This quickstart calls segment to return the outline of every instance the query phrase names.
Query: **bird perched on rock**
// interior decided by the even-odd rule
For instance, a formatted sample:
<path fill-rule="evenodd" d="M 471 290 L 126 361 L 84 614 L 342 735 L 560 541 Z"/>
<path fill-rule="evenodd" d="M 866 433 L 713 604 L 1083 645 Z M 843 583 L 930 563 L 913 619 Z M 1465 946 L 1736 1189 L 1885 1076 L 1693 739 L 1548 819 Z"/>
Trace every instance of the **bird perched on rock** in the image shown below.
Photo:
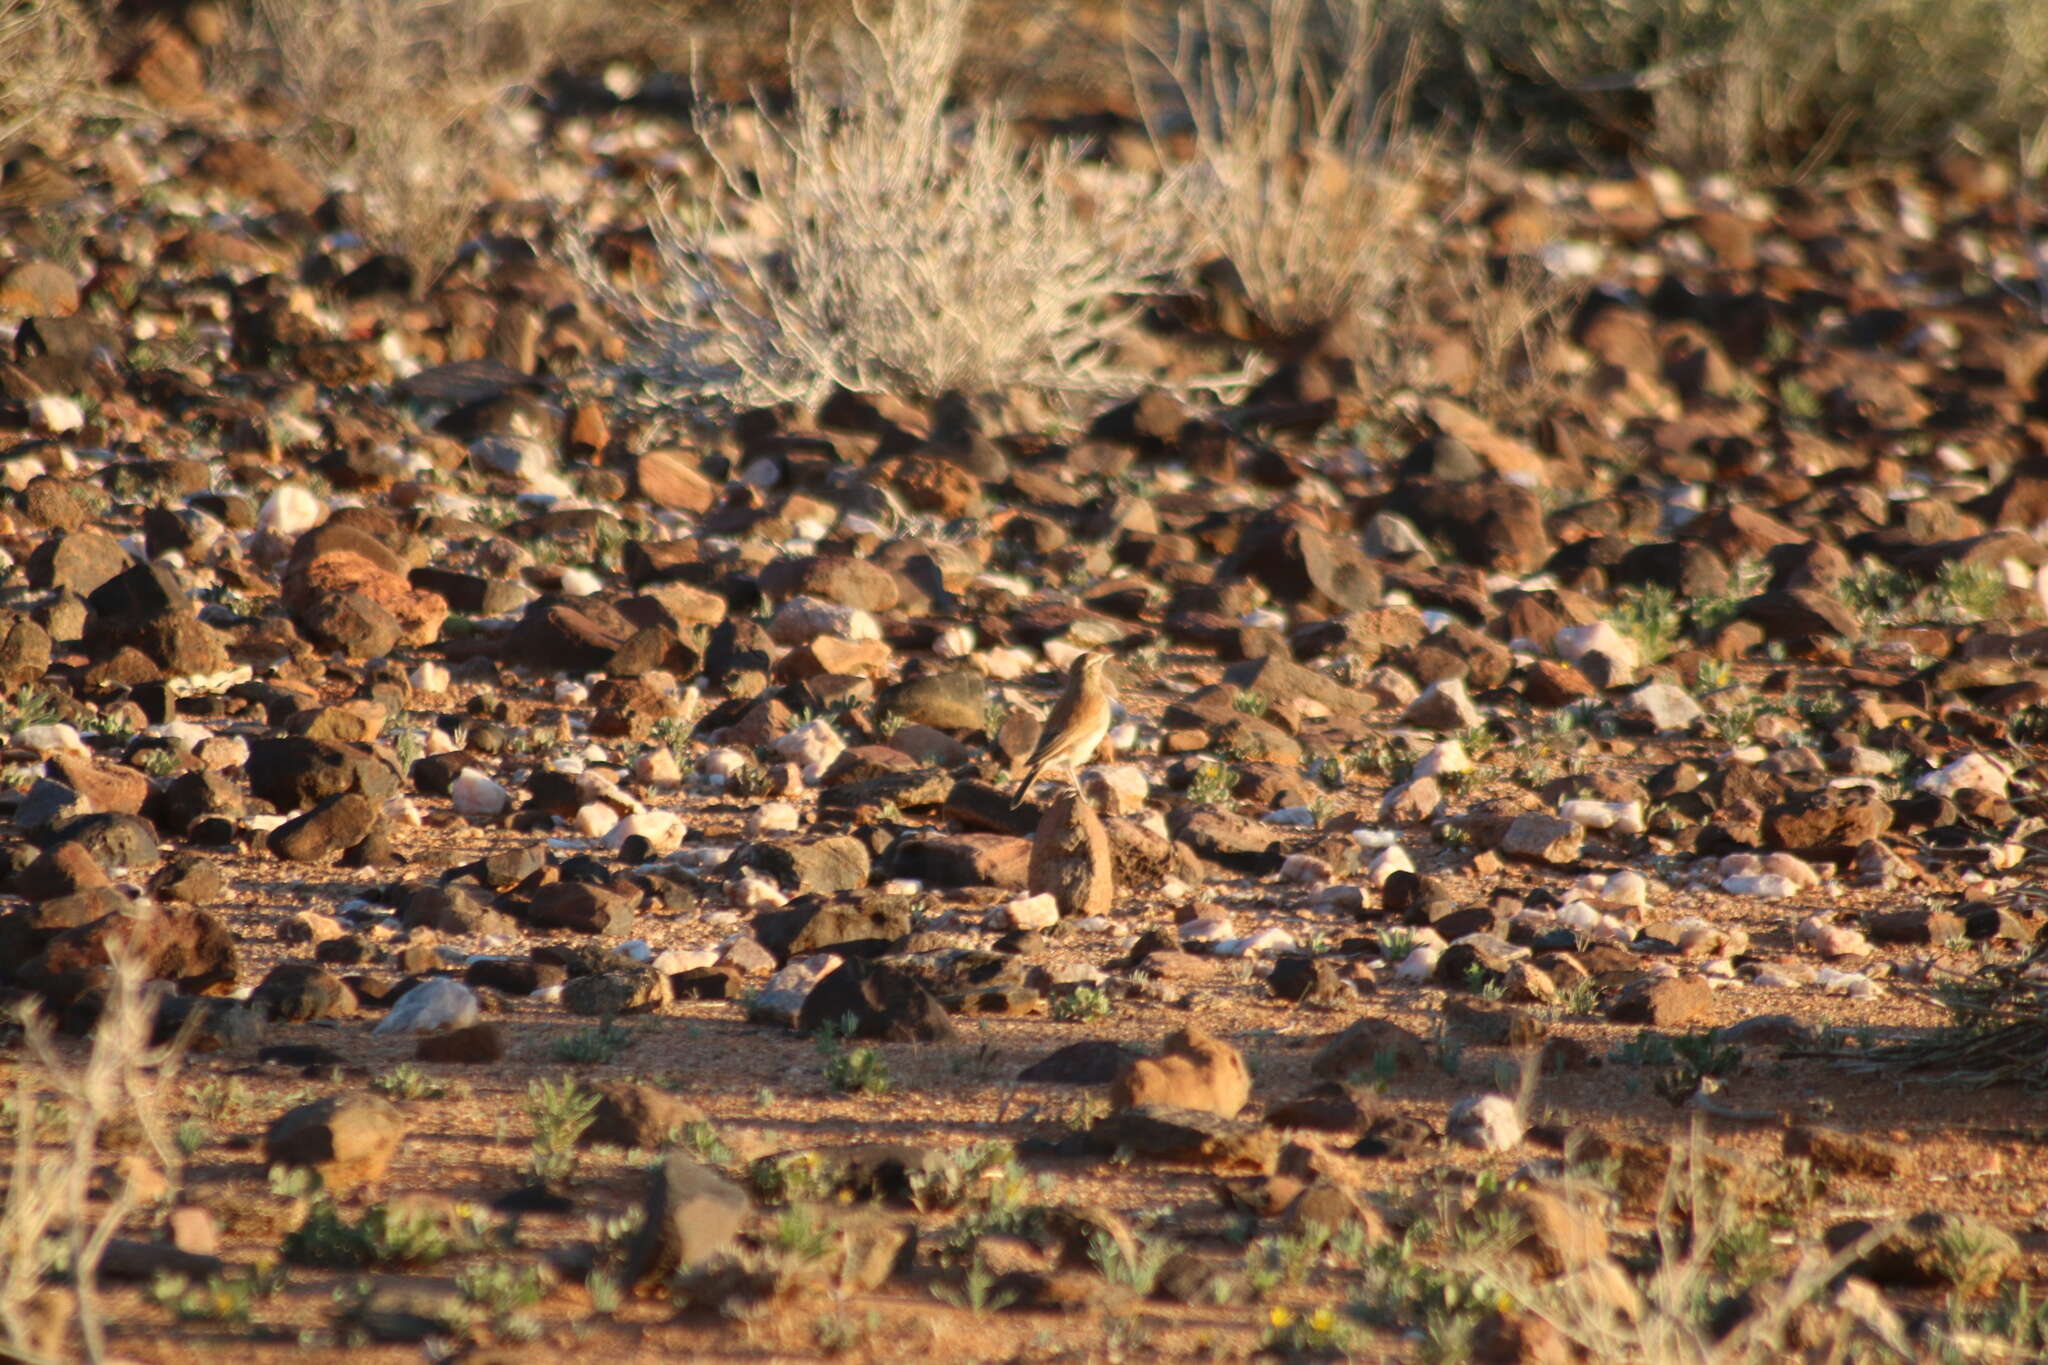
<path fill-rule="evenodd" d="M 1040 775 L 1050 767 L 1064 766 L 1078 792 L 1078 769 L 1083 760 L 1100 746 L 1111 726 L 1113 696 L 1104 672 L 1110 656 L 1091 650 L 1078 656 L 1071 664 L 1064 692 L 1052 711 L 1012 797 L 1013 805 L 1020 802 Z"/>

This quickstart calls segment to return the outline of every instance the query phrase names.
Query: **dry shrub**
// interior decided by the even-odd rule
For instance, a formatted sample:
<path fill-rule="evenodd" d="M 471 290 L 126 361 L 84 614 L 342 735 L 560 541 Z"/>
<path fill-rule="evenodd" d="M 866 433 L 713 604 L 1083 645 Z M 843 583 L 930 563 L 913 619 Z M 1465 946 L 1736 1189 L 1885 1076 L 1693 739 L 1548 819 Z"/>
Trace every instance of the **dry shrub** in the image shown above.
<path fill-rule="evenodd" d="M 102 1139 L 114 1125 L 138 1125 L 148 1148 L 174 1185 L 180 1157 L 166 1129 L 156 1095 L 173 1081 L 184 1051 L 180 1043 L 150 1047 L 155 1010 L 137 963 L 117 956 L 110 990 L 83 1062 L 66 1061 L 47 1019 L 31 1007 L 20 1014 L 27 1057 L 15 1074 L 11 1160 L 0 1208 L 0 1343 L 22 1358 L 72 1358 L 60 1340 L 64 1318 L 51 1313 L 55 1293 L 44 1281 L 57 1267 L 64 1267 L 82 1357 L 97 1362 L 105 1357 L 104 1331 L 97 1305 L 96 1269 L 109 1242 L 145 1200 L 132 1179 L 123 1179 L 112 1198 L 95 1206 L 91 1195 L 100 1171 Z"/>
<path fill-rule="evenodd" d="M 1465 397 L 1479 413 L 1501 427 L 1524 427 L 1566 398 L 1573 358 L 1564 338 L 1573 305 L 1584 285 L 1553 273 L 1540 259 L 1524 256 L 1501 256 L 1442 244 L 1422 258 L 1403 293 L 1398 322 L 1387 342 L 1390 350 L 1413 347 L 1418 339 L 1450 323 L 1469 345 L 1472 366 L 1468 379 L 1450 386 Z M 1402 382 L 1427 388 L 1441 381 L 1433 374 L 1410 375 L 1397 360 L 1389 369 Z"/>
<path fill-rule="evenodd" d="M 78 0 L 0 0 L 0 149 L 7 149 L 19 136 L 44 137 L 52 125 L 62 123 L 104 101 L 99 43 L 102 24 L 96 12 Z"/>
<path fill-rule="evenodd" d="M 2048 7 L 2031 0 L 1452 0 L 1409 0 L 1413 19 L 1443 36 L 1440 52 L 1461 53 L 1482 87 L 1507 81 L 1560 98 L 1564 107 L 1653 155 L 1693 170 L 1819 164 L 1838 154 L 1886 158 L 1941 146 L 1960 134 L 1975 136 L 1991 150 L 2048 149 Z"/>
<path fill-rule="evenodd" d="M 1453 1268 L 1502 1290 L 1518 1312 L 1547 1323 L 1560 1339 L 1590 1360 L 1651 1362 L 1655 1365 L 1772 1365 L 1790 1358 L 1787 1341 L 1796 1314 L 1823 1303 L 1831 1310 L 1834 1353 L 1801 1358 L 1906 1360 L 1895 1314 L 1859 1280 L 1837 1293 L 1836 1287 L 1854 1263 L 1897 1229 L 1895 1222 L 1876 1227 L 1831 1255 L 1808 1247 L 1793 1266 L 1747 1276 L 1729 1264 L 1730 1247 L 1755 1244 L 1761 1215 L 1744 1212 L 1719 1172 L 1704 1134 L 1697 1126 L 1688 1143 L 1675 1144 L 1653 1233 L 1657 1262 L 1631 1289 L 1600 1265 L 1548 1278 L 1540 1277 L 1522 1256 L 1474 1253 L 1453 1258 Z M 1712 1321 L 1712 1307 L 1746 1290 L 1750 1311 L 1732 1323 Z M 1574 1216 L 1597 1219 L 1599 1210 L 1581 1207 Z"/>
<path fill-rule="evenodd" d="M 531 84 L 549 63 L 557 34 L 573 12 L 552 0 L 351 0 L 329 7 L 292 0 L 252 0 L 245 81 L 278 89 L 289 103 L 286 140 L 323 175 L 353 182 L 363 196 L 377 243 L 406 257 L 423 276 L 447 263 L 461 243 L 471 216 L 484 198 L 484 171 L 519 153 L 506 125 Z"/>
<path fill-rule="evenodd" d="M 972 6 L 969 0 L 900 0 L 884 20 L 862 12 L 857 23 L 792 52 L 792 110 L 781 122 L 759 106 L 705 119 L 699 129 L 717 168 L 717 202 L 705 213 L 664 206 L 652 224 L 664 265 L 664 286 L 618 301 L 674 354 L 694 345 L 693 331 L 708 317 L 731 366 L 708 384 L 744 402 L 816 402 L 837 386 L 858 392 L 897 391 L 926 397 L 1018 387 L 1054 394 L 1099 394 L 1126 386 L 1104 349 L 1123 319 L 1127 298 L 1181 259 L 1176 243 L 1151 220 L 1152 184 L 1085 164 L 1065 145 L 1025 148 L 995 111 L 955 115 L 948 102 Z"/>
<path fill-rule="evenodd" d="M 1180 108 L 1152 112 L 1154 134 L 1169 157 L 1180 124 L 1193 144 L 1183 212 L 1211 249 L 1231 261 L 1258 318 L 1283 340 L 1301 339 L 1351 322 L 1378 322 L 1409 268 L 1408 231 L 1419 209 L 1428 148 L 1411 132 L 1407 110 L 1415 69 L 1370 0 L 1208 0 L 1197 12 L 1182 16 L 1171 48 L 1154 48 Z"/>

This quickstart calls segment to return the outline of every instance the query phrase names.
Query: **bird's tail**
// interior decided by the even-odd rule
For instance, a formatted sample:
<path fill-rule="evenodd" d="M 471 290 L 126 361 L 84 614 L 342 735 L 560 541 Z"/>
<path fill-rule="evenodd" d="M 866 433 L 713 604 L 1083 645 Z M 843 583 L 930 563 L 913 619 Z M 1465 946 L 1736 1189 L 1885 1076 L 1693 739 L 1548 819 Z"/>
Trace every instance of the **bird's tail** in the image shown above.
<path fill-rule="evenodd" d="M 1041 771 L 1044 764 L 1036 762 L 1027 765 L 1020 781 L 1011 795 L 1011 803 L 1013 807 L 1020 805 Z"/>

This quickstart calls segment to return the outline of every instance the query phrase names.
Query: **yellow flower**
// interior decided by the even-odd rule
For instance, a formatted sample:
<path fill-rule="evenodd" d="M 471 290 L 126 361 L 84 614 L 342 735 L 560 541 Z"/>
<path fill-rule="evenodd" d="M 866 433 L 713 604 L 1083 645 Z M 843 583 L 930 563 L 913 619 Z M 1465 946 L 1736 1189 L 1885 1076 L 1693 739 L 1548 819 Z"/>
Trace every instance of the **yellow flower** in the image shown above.
<path fill-rule="evenodd" d="M 1284 1306 L 1276 1305 L 1269 1310 L 1269 1322 L 1274 1329 L 1285 1329 L 1295 1320 L 1292 1311 Z"/>
<path fill-rule="evenodd" d="M 1310 1316 L 1309 1325 L 1315 1332 L 1326 1334 L 1334 1330 L 1336 1323 L 1335 1313 L 1327 1307 L 1322 1307 L 1315 1310 Z"/>

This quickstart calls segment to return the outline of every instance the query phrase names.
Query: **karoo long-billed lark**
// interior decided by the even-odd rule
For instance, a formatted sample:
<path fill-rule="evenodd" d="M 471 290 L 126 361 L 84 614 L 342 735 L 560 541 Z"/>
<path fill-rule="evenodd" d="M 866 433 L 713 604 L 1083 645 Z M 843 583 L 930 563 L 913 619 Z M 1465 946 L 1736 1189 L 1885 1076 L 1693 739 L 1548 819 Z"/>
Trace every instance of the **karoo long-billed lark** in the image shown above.
<path fill-rule="evenodd" d="M 1020 803 L 1038 777 L 1050 767 L 1063 766 L 1078 793 L 1078 771 L 1081 763 L 1099 747 L 1107 735 L 1113 721 L 1113 694 L 1104 672 L 1110 656 L 1092 650 L 1077 657 L 1071 665 L 1063 693 L 1046 722 L 1039 741 L 1026 764 L 1012 800 Z"/>

